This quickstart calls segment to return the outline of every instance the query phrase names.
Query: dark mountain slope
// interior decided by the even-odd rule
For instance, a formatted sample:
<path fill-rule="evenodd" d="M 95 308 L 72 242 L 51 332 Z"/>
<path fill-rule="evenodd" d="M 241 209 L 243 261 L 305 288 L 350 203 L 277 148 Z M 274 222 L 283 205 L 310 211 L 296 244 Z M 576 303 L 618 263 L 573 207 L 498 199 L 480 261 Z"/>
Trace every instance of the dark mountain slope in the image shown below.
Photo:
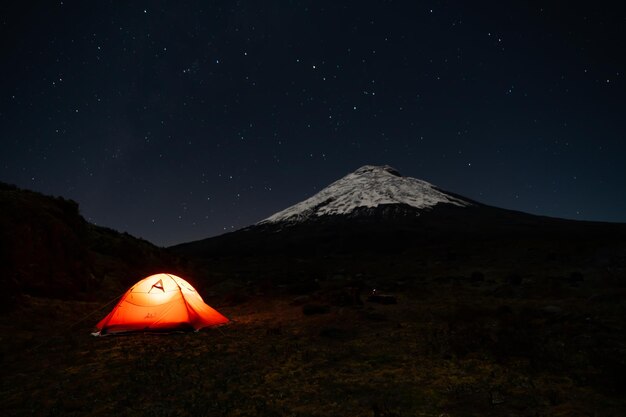
<path fill-rule="evenodd" d="M 79 212 L 78 204 L 71 200 L 46 196 L 39 193 L 19 189 L 8 184 L 0 183 L 0 260 L 3 271 L 0 280 L 5 307 L 18 293 L 57 298 L 100 298 L 119 291 L 143 275 L 163 268 L 176 266 L 176 258 L 146 241 L 86 222 Z"/>
<path fill-rule="evenodd" d="M 313 221 L 294 224 L 261 224 L 223 235 L 171 247 L 175 252 L 191 256 L 220 256 L 234 253 L 245 256 L 257 254 L 261 255 L 284 254 L 290 253 L 303 255 L 317 253 L 329 255 L 338 253 L 383 252 L 396 252 L 433 243 L 450 243 L 470 239 L 475 241 L 509 239 L 525 237 L 540 239 L 548 238 L 591 237 L 613 239 L 626 234 L 626 225 L 594 222 L 584 222 L 543 217 L 481 205 L 476 205 L 467 208 L 442 207 L 418 216 L 407 215 L 408 208 L 391 206 L 378 208 L 364 216 L 355 215 L 348 218 L 341 216 L 322 217 Z M 394 213 L 399 208 L 403 209 L 403 213 Z"/>

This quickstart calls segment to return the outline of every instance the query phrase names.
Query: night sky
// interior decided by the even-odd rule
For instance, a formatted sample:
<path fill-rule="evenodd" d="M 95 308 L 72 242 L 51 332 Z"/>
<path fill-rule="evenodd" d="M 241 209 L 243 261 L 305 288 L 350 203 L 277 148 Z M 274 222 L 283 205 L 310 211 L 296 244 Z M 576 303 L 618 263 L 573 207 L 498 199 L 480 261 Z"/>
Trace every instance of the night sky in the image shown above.
<path fill-rule="evenodd" d="M 405 174 L 487 204 L 544 215 L 577 219 L 626 222 L 626 135 L 625 64 L 626 14 L 618 2 L 576 2 L 358 1 L 293 1 L 12 2 L 1 6 L 0 127 L 0 180 L 25 188 L 76 200 L 87 220 L 165 245 L 208 237 L 249 225 L 310 196 L 335 180 L 365 164 L 389 164 Z"/>

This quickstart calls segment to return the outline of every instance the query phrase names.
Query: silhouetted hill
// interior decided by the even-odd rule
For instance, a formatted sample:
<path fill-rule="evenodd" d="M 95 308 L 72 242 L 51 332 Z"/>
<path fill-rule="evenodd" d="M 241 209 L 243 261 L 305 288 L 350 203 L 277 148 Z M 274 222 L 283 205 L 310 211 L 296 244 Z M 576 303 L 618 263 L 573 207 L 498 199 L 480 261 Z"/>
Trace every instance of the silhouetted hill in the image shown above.
<path fill-rule="evenodd" d="M 171 247 L 175 252 L 191 256 L 209 257 L 222 256 L 232 253 L 247 255 L 262 254 L 266 256 L 274 254 L 310 255 L 316 253 L 327 255 L 346 253 L 399 253 L 412 248 L 432 244 L 453 244 L 459 241 L 471 240 L 477 243 L 502 239 L 507 240 L 518 238 L 596 238 L 613 239 L 626 233 L 626 225 L 609 223 L 576 221 L 539 216 L 477 204 L 470 207 L 443 206 L 427 212 L 412 214 L 410 208 L 392 205 L 362 210 L 368 214 L 361 216 L 357 214 L 325 216 L 294 224 L 281 223 L 271 224 L 263 223 L 222 235 Z"/>
<path fill-rule="evenodd" d="M 23 190 L 8 184 L 0 183 L 0 261 L 2 268 L 0 282 L 4 306 L 10 305 L 18 293 L 57 298 L 98 298 L 119 291 L 142 276 L 168 266 L 176 266 L 176 257 L 144 240 L 106 228 L 90 224 L 80 215 L 78 203 L 59 197 L 50 197 L 33 191 Z"/>

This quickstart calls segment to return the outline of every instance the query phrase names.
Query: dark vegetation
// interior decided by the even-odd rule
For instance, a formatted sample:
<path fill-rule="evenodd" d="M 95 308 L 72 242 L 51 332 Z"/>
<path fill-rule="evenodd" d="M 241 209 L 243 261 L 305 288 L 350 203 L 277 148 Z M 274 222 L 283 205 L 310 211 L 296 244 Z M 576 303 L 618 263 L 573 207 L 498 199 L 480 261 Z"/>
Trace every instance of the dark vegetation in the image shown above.
<path fill-rule="evenodd" d="M 626 233 L 624 225 L 567 222 L 523 215 L 476 212 L 461 222 L 450 212 L 413 225 L 404 220 L 351 226 L 330 223 L 306 229 L 285 229 L 281 232 L 255 228 L 175 249 L 175 255 L 127 235 L 87 224 L 78 214 L 77 204 L 3 186 L 1 211 L 3 259 L 11 273 L 12 305 L 0 315 L 0 407 L 3 415 L 51 415 L 250 416 L 626 416 Z M 125 286 L 154 271 L 150 268 L 167 268 L 193 281 L 207 302 L 234 320 L 230 325 L 197 333 L 153 334 L 98 338 L 88 335 L 91 328 L 111 307 L 99 308 Z M 394 297 L 396 303 L 383 304 L 369 297 L 376 288 L 376 295 Z M 52 243 L 36 236 L 43 235 L 65 241 Z M 65 290 L 61 295 L 53 290 L 59 285 Z"/>
<path fill-rule="evenodd" d="M 144 240 L 106 228 L 95 226 L 85 221 L 79 212 L 79 206 L 75 201 L 45 196 L 39 193 L 18 189 L 11 185 L 0 183 L 0 261 L 3 268 L 0 277 L 0 284 L 4 290 L 0 292 L 0 308 L 7 309 L 14 305 L 22 294 L 71 300 L 92 300 L 113 296 L 136 281 L 136 277 L 159 271 L 165 267 L 180 269 L 178 258 Z"/>

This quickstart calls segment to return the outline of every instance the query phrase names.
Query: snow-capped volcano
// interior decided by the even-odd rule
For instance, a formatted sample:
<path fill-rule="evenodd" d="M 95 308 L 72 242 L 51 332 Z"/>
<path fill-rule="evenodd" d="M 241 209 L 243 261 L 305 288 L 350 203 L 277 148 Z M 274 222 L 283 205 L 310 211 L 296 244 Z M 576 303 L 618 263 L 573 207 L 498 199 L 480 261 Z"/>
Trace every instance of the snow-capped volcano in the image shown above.
<path fill-rule="evenodd" d="M 420 210 L 428 210 L 438 204 L 449 204 L 457 206 L 470 206 L 470 202 L 448 194 L 438 189 L 428 182 L 413 178 L 403 176 L 392 167 L 366 165 L 338 180 L 311 197 L 269 217 L 257 224 L 279 223 L 286 222 L 292 223 L 323 216 L 342 215 L 349 215 L 358 209 L 365 208 L 370 209 L 382 206 L 393 205 L 404 205 Z"/>
<path fill-rule="evenodd" d="M 519 241 L 533 245 L 539 251 L 570 244 L 581 236 L 595 236 L 600 239 L 622 242 L 621 236 L 626 236 L 626 225 L 621 225 L 619 238 L 614 234 L 615 224 L 605 224 L 556 219 L 490 206 L 440 189 L 425 181 L 402 176 L 390 166 L 364 166 L 333 183 L 308 199 L 279 212 L 256 224 L 227 234 L 182 244 L 172 248 L 174 252 L 190 257 L 200 257 L 212 262 L 236 262 L 237 266 L 229 266 L 229 270 L 240 266 L 241 259 L 251 259 L 250 263 L 244 263 L 247 273 L 254 270 L 254 276 L 272 277 L 289 264 L 299 272 L 285 277 L 286 281 L 312 275 L 318 276 L 321 271 L 343 271 L 352 269 L 355 275 L 370 267 L 375 275 L 390 274 L 387 265 L 396 265 L 395 272 L 388 277 L 408 276 L 426 265 L 443 263 L 456 260 L 456 253 L 474 253 L 475 259 L 491 259 L 488 250 L 505 247 L 518 257 Z M 266 269 L 259 275 L 260 269 L 264 264 Z"/>

